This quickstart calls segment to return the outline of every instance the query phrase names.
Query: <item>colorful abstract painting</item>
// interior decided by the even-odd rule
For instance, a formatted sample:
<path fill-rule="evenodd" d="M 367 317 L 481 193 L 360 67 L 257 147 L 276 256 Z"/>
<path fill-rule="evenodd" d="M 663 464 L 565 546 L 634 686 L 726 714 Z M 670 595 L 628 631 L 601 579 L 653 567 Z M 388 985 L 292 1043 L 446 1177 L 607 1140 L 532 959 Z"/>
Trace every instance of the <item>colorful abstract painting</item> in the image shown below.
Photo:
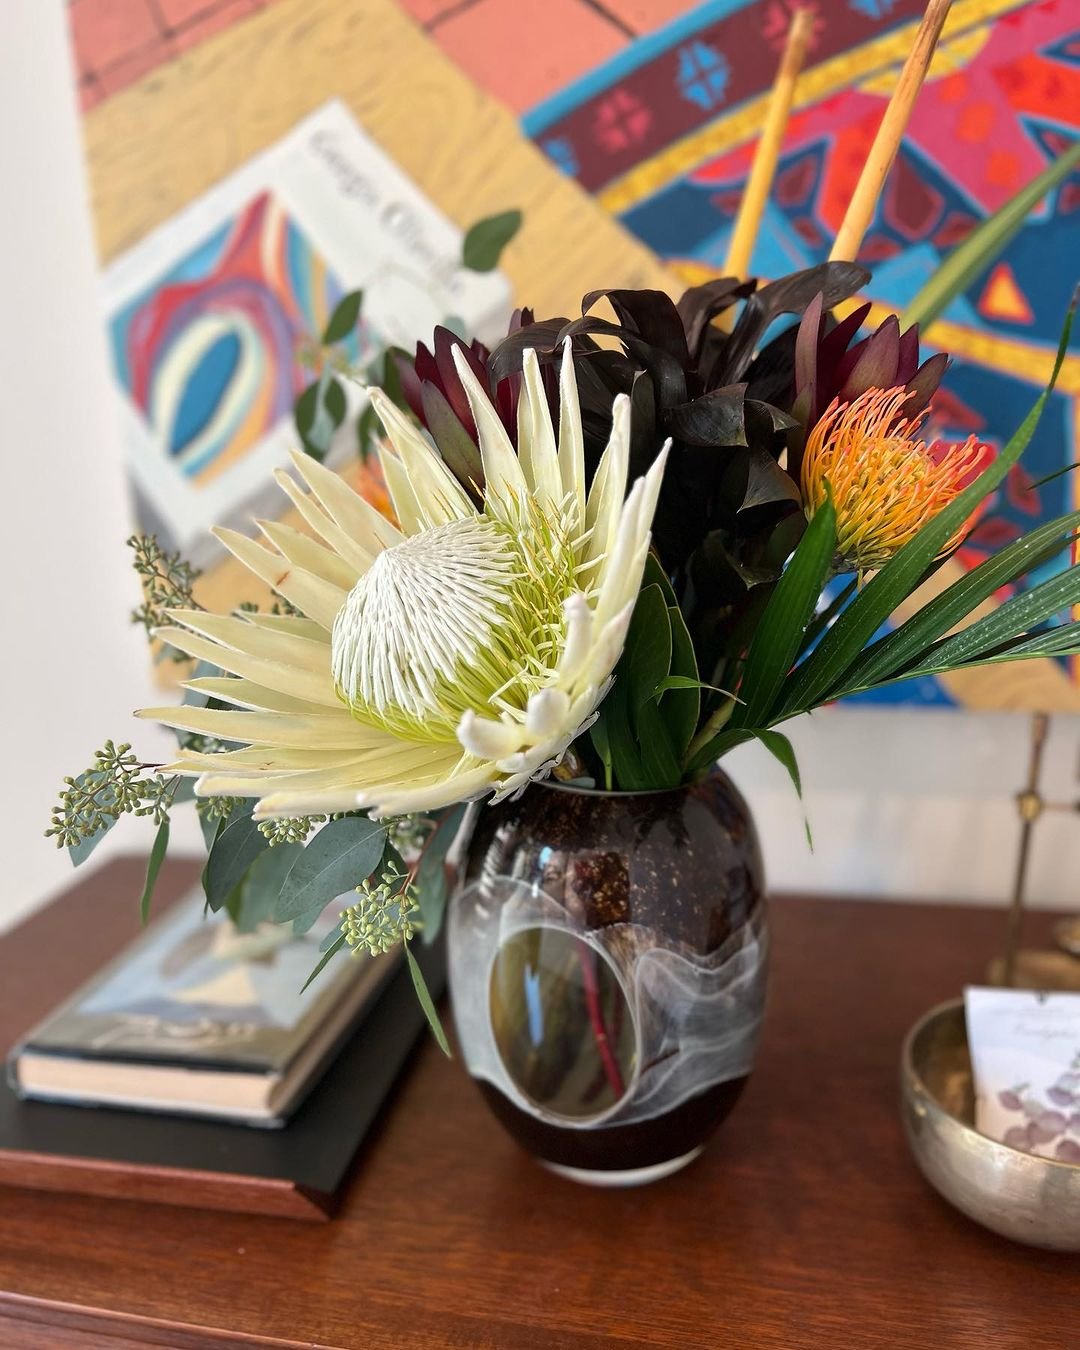
<path fill-rule="evenodd" d="M 303 342 L 321 331 L 344 290 L 304 234 L 270 193 L 264 191 L 231 221 L 221 226 L 111 319 L 110 334 L 117 380 L 145 420 L 159 448 L 192 484 L 203 485 L 237 462 L 291 412 L 293 402 L 312 377 L 297 357 Z M 358 339 L 352 336 L 350 358 L 358 355 Z"/>
<path fill-rule="evenodd" d="M 398 0 L 402 7 L 467 75 L 520 116 L 523 133 L 690 283 L 720 268 L 794 0 L 544 0 Z M 903 307 L 951 249 L 1080 134 L 1080 17 L 1072 0 L 954 0 L 945 34 L 860 257 L 875 271 L 871 295 L 878 313 Z M 767 277 L 824 259 L 923 9 L 925 0 L 796 0 L 815 10 L 813 41 L 753 266 Z M 993 447 L 1014 429 L 1047 379 L 1061 319 L 1080 266 L 1080 174 L 1046 198 L 998 259 L 923 337 L 956 358 L 934 412 L 936 434 L 960 438 L 973 431 Z M 237 21 L 252 21 L 263 0 L 73 0 L 71 18 L 84 104 L 88 108 L 159 63 Z M 1080 505 L 1077 475 L 1059 477 L 1035 489 L 1031 484 L 1075 461 L 1080 444 L 1080 350 L 1072 349 L 1035 441 L 960 556 L 967 567 L 1037 520 Z M 896 697 L 948 704 L 955 694 L 927 680 Z M 189 461 L 195 473 L 214 472 L 196 437 Z M 1061 671 L 1070 693 L 1061 706 L 1076 706 L 1079 672 Z"/>
<path fill-rule="evenodd" d="M 790 13 L 781 0 L 713 0 L 646 38 L 525 115 L 524 126 L 556 163 L 579 180 L 690 282 L 720 269 L 755 145 L 753 134 Z M 945 255 L 1074 140 L 1080 124 L 1080 14 L 1066 2 L 1017 4 L 1014 0 L 956 0 L 950 24 L 859 257 L 875 271 L 870 297 L 882 309 L 902 310 Z M 824 260 L 868 151 L 923 4 L 921 0 L 819 0 L 812 51 L 754 260 L 759 275 L 775 275 Z M 1080 174 L 1046 198 L 1005 251 L 925 336 L 956 357 L 933 415 L 935 434 L 960 439 L 973 432 L 992 446 L 1000 445 L 1020 422 L 1047 378 L 1069 294 L 1080 277 Z M 1078 506 L 1074 475 L 1033 488 L 1032 484 L 1077 459 L 1080 424 L 1080 355 L 1074 350 L 1029 451 L 959 556 L 968 567 L 1036 522 Z M 890 692 L 889 698 L 939 703 L 953 700 L 937 680 Z"/>

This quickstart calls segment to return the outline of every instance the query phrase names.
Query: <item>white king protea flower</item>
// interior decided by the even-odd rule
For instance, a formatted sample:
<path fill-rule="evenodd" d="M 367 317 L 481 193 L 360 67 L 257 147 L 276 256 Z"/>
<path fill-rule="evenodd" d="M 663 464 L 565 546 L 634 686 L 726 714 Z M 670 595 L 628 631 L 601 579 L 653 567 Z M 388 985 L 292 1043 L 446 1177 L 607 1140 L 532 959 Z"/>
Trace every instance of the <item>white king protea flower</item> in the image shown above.
<path fill-rule="evenodd" d="M 145 710 L 139 715 L 245 748 L 181 753 L 172 770 L 198 775 L 197 794 L 256 796 L 258 818 L 366 809 L 379 816 L 433 809 L 492 792 L 501 797 L 546 774 L 595 716 L 621 652 L 646 558 L 666 451 L 626 497 L 630 411 L 625 396 L 615 402 L 611 437 L 586 500 L 582 432 L 574 367 L 567 343 L 561 365 L 559 433 L 552 426 L 536 354 L 525 351 L 516 453 L 493 406 L 458 350 L 454 353 L 478 429 L 485 484 L 479 509 L 423 436 L 378 389 L 370 393 L 391 444 L 380 457 L 399 526 L 392 525 L 330 470 L 300 453 L 293 457 L 306 490 L 282 470 L 277 479 L 322 544 L 283 523 L 258 522 L 271 548 L 227 529 L 215 532 L 242 563 L 302 612 L 304 617 L 172 611 L 176 625 L 158 634 L 172 645 L 229 673 L 226 677 L 192 679 L 187 688 L 231 706 L 225 709 L 185 706 Z"/>

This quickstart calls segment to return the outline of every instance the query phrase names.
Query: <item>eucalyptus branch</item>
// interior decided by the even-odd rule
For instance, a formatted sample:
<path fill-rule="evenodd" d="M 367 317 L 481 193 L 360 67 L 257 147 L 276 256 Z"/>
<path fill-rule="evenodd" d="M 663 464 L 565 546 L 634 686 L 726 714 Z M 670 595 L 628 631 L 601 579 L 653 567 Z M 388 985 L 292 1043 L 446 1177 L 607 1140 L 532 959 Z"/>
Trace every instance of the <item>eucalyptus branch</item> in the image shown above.
<path fill-rule="evenodd" d="M 174 608 L 201 609 L 193 594 L 193 587 L 201 572 L 175 552 L 165 553 L 155 535 L 133 535 L 126 541 L 134 553 L 134 567 L 140 579 L 143 601 L 141 606 L 131 612 L 131 621 L 145 628 L 148 639 L 152 639 L 156 629 L 168 624 L 167 611 Z M 182 653 L 174 651 L 174 659 L 181 661 L 189 659 Z"/>
<path fill-rule="evenodd" d="M 383 872 L 380 882 L 373 884 L 370 878 L 355 888 L 360 900 L 341 912 L 341 928 L 346 944 L 355 951 L 366 951 L 374 956 L 388 951 L 402 942 L 407 943 L 419 930 L 419 908 L 410 874 L 391 865 Z"/>
<path fill-rule="evenodd" d="M 109 829 L 124 814 L 152 817 L 155 824 L 161 825 L 167 818 L 181 781 L 179 774 L 166 778 L 156 772 L 160 765 L 139 762 L 128 743 L 117 745 L 109 739 L 96 753 L 92 765 L 77 777 L 67 777 L 57 803 L 53 808 L 50 828 L 44 834 L 57 839 L 57 847 L 74 847 Z"/>

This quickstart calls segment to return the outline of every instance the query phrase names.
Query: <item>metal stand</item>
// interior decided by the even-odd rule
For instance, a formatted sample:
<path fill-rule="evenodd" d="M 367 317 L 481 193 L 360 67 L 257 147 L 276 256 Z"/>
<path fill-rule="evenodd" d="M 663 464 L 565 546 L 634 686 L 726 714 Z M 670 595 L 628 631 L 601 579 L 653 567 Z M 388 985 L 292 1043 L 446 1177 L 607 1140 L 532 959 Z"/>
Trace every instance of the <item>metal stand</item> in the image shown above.
<path fill-rule="evenodd" d="M 1080 990 L 1080 917 L 1062 919 L 1054 926 L 1058 950 L 1020 949 L 1020 942 L 1034 824 L 1045 810 L 1080 811 L 1080 801 L 1065 803 L 1047 802 L 1040 793 L 1042 766 L 1050 720 L 1046 713 L 1036 713 L 1032 720 L 1030 752 L 1026 787 L 1016 796 L 1021 828 L 1010 910 L 1008 914 L 1004 955 L 992 963 L 989 972 L 990 982 L 1010 987 Z"/>

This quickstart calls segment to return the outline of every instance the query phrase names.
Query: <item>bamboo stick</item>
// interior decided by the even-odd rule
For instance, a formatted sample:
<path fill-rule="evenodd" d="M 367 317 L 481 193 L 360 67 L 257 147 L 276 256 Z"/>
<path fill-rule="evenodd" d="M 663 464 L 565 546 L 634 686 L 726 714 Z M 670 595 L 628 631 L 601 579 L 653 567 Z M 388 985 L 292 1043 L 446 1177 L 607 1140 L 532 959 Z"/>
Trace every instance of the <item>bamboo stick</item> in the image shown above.
<path fill-rule="evenodd" d="M 950 7 L 951 0 L 930 0 L 851 199 L 830 254 L 832 261 L 854 261 L 873 216 L 886 178 L 894 160 Z"/>
<path fill-rule="evenodd" d="M 763 213 L 772 185 L 792 105 L 797 80 L 803 65 L 813 25 L 813 12 L 806 7 L 794 11 L 775 81 L 770 95 L 766 116 L 748 180 L 739 207 L 722 275 L 743 279 L 747 276 Z"/>

